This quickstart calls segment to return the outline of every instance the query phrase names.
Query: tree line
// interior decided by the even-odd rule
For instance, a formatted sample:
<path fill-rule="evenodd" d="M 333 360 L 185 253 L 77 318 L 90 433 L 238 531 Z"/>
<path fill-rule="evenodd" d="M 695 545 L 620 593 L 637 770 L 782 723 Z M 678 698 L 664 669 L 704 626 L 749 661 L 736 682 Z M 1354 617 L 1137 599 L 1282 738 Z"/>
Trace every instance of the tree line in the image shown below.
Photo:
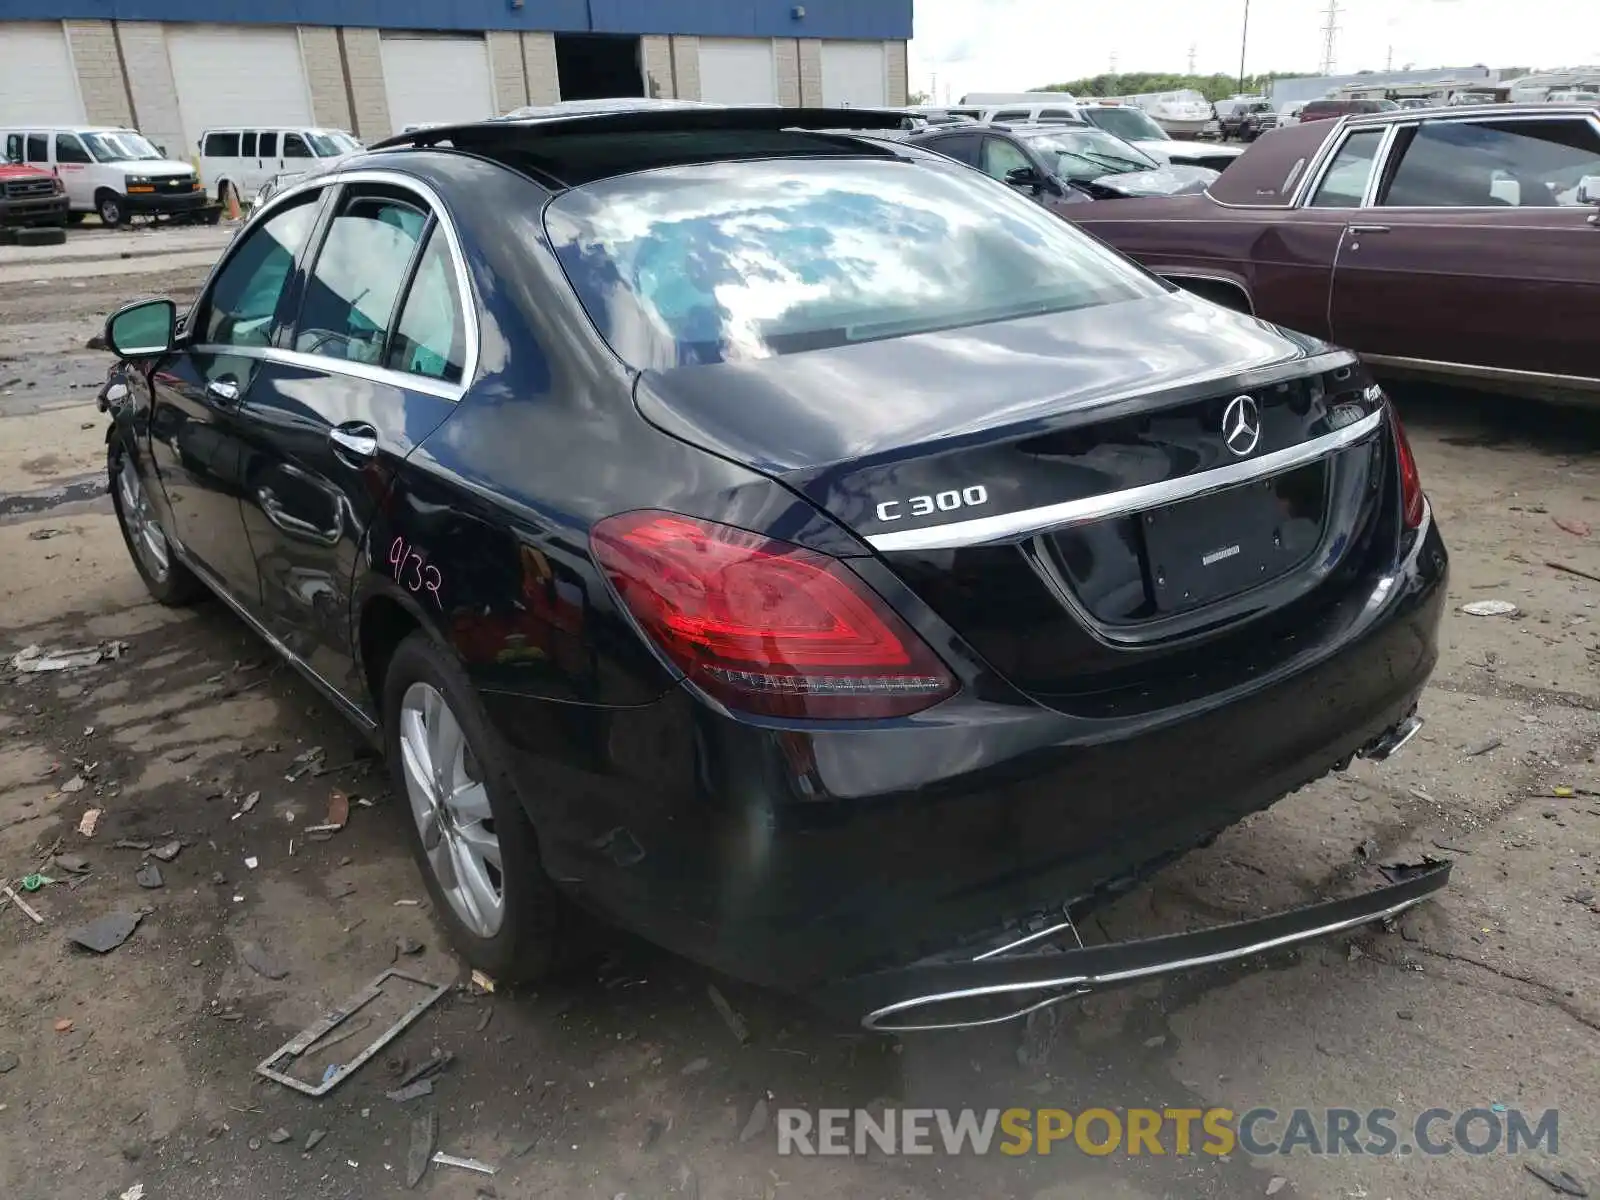
<path fill-rule="evenodd" d="M 1238 94 L 1264 94 L 1269 83 L 1275 79 L 1302 77 L 1305 72 L 1273 72 L 1244 76 L 1242 90 L 1239 77 L 1226 74 L 1195 75 L 1176 73 L 1130 72 L 1114 74 L 1107 73 L 1065 82 L 1049 84 L 1034 90 L 1067 92 L 1081 97 L 1109 97 L 1133 94 L 1193 90 L 1213 102 Z"/>

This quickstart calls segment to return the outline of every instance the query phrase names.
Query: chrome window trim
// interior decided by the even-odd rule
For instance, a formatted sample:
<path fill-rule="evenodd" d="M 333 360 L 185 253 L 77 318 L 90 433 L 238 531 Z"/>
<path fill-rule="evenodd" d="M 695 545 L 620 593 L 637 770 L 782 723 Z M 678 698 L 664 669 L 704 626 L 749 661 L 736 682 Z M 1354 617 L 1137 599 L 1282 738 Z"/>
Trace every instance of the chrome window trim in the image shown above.
<path fill-rule="evenodd" d="M 1376 433 L 1386 416 L 1386 407 L 1380 407 L 1360 420 L 1326 435 L 1255 458 L 1173 479 L 1046 506 L 924 528 L 869 535 L 864 539 L 879 552 L 946 550 L 1035 536 L 1077 525 L 1131 515 L 1143 510 L 1191 499 L 1305 466 L 1323 457 L 1355 445 Z"/>
<path fill-rule="evenodd" d="M 464 331 L 464 359 L 460 384 L 375 366 L 274 347 L 238 347 L 207 344 L 191 346 L 192 350 L 251 358 L 311 368 L 415 390 L 457 402 L 476 379 L 481 344 L 477 306 L 455 222 L 443 200 L 430 185 L 401 172 L 372 168 L 363 168 L 346 172 L 334 171 L 308 176 L 273 196 L 251 218 L 213 268 L 194 306 L 209 295 L 214 278 L 229 260 L 245 234 L 302 193 L 331 186 L 350 184 L 380 184 L 414 192 L 428 207 L 446 236 L 462 312 Z"/>
<path fill-rule="evenodd" d="M 462 385 L 374 365 L 271 346 L 265 347 L 253 346 L 245 347 L 210 344 L 197 344 L 189 347 L 190 352 L 244 358 L 364 380 L 379 384 L 420 392 L 457 403 L 466 390 Z"/>

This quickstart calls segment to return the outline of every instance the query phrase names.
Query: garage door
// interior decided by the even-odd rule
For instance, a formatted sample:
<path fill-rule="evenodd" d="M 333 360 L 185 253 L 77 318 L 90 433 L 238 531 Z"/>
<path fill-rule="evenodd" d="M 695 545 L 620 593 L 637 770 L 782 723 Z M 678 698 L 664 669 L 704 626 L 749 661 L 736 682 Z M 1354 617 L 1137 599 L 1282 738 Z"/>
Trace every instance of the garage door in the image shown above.
<path fill-rule="evenodd" d="M 704 101 L 732 104 L 762 104 L 773 105 L 777 103 L 776 70 L 772 41 L 767 40 L 701 38 L 699 49 L 700 96 Z"/>
<path fill-rule="evenodd" d="M 821 52 L 823 102 L 827 106 L 871 107 L 886 104 L 887 68 L 883 44 L 878 42 L 823 41 Z"/>
<path fill-rule="evenodd" d="M 187 149 L 179 158 L 192 156 L 203 129 L 219 126 L 258 125 L 312 125 L 310 98 L 297 31 L 292 28 L 167 24 L 165 34 Z"/>
<path fill-rule="evenodd" d="M 486 44 L 482 36 L 461 36 L 385 33 L 381 44 L 384 78 L 392 132 L 400 132 L 406 125 L 476 121 L 497 115 Z"/>
<path fill-rule="evenodd" d="M 58 22 L 43 23 L 0 21 L 0 125 L 78 123 L 86 119 L 62 25 Z"/>

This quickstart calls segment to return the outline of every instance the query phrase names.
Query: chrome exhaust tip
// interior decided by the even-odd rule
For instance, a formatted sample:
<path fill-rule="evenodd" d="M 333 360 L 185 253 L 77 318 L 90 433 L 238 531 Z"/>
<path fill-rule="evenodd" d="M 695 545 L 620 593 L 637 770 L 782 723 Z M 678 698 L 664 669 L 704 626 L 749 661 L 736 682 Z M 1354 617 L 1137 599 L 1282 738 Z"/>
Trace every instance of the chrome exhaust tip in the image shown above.
<path fill-rule="evenodd" d="M 1412 713 L 1357 752 L 1360 758 L 1380 763 L 1390 758 L 1406 745 L 1421 729 L 1424 723 L 1420 717 Z"/>

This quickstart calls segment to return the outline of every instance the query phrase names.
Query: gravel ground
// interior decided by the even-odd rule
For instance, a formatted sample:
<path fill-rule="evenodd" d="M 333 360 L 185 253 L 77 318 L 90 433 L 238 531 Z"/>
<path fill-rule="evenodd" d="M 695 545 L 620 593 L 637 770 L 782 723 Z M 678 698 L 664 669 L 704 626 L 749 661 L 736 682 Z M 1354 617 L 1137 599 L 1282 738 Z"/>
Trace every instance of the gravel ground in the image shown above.
<path fill-rule="evenodd" d="M 1252 964 L 1080 1000 L 1028 1026 L 890 1041 L 831 1026 L 789 1000 L 719 979 L 619 934 L 596 933 L 593 959 L 569 980 L 525 994 L 475 995 L 428 913 L 384 779 L 333 711 L 218 604 L 172 613 L 147 602 L 94 477 L 103 469 L 103 424 L 91 401 L 106 358 L 84 348 L 109 307 L 141 293 L 189 297 L 204 276 L 192 233 L 161 254 L 160 230 L 57 261 L 0 259 L 0 507 L 0 649 L 121 641 L 121 657 L 76 671 L 15 678 L 0 664 L 0 875 L 38 870 L 51 848 L 87 859 L 87 872 L 28 895 L 44 926 L 5 906 L 0 919 L 0 1194 L 8 1198 L 380 1197 L 403 1191 L 414 1120 L 434 1113 L 438 1148 L 495 1164 L 495 1178 L 432 1168 L 415 1190 L 429 1197 L 1078 1197 L 1540 1197 L 1558 1194 L 1524 1168 L 1528 1161 L 1600 1186 L 1600 955 L 1600 829 L 1599 584 L 1546 564 L 1600 573 L 1599 418 L 1470 394 L 1402 392 L 1399 400 L 1453 558 L 1453 600 L 1422 734 L 1390 764 L 1363 764 L 1294 795 L 1177 864 L 1099 918 L 1097 932 L 1127 937 L 1306 899 L 1368 847 L 1382 857 L 1449 853 L 1458 863 L 1450 891 L 1398 923 Z M 741 1139 L 757 1106 L 864 1106 L 872 1102 L 929 1107 L 1393 1108 L 1406 1117 L 1431 1107 L 1561 1110 L 1556 1156 L 1089 1156 L 1070 1148 L 1019 1157 L 781 1158 L 770 1126 Z M 255 1063 L 396 959 L 398 938 L 422 947 L 399 961 L 410 973 L 458 987 L 330 1097 L 314 1101 L 253 1077 Z M 101 958 L 67 947 L 64 931 L 111 910 L 149 909 L 127 944 Z M 433 1053 L 453 1055 L 430 1096 L 402 1104 L 385 1094 Z M 322 820 L 332 787 L 359 798 L 345 830 L 321 842 L 295 832 Z M 180 841 L 158 889 L 140 888 L 141 849 Z M 749 1043 L 736 1042 L 707 997 L 713 981 L 750 1025 Z M 319 744 L 332 775 L 289 778 L 296 756 Z M 1461 603 L 1510 599 L 1521 615 L 1475 619 Z M 76 831 L 88 809 L 103 810 L 92 838 Z"/>

